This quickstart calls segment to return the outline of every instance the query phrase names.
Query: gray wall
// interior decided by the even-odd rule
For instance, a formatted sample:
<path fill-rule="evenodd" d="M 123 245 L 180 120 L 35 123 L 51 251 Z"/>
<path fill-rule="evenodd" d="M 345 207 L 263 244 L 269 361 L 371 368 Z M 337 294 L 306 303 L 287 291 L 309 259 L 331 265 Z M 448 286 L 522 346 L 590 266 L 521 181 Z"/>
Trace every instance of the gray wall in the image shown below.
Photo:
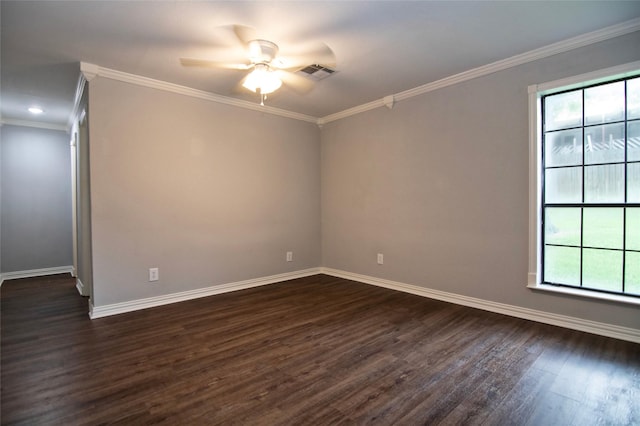
<path fill-rule="evenodd" d="M 322 266 L 517 306 L 640 329 L 638 307 L 527 290 L 528 228 L 528 86 L 638 60 L 639 32 L 437 90 L 399 103 L 391 110 L 382 108 L 324 125 L 321 132 L 314 125 L 97 77 L 90 82 L 89 112 L 93 275 L 93 304 L 100 306 Z M 147 281 L 149 267 L 160 268 L 160 282 Z M 385 254 L 385 265 L 376 265 L 376 252 Z M 285 263 L 285 251 L 294 251 L 294 262 Z"/>
<path fill-rule="evenodd" d="M 34 128 L 5 125 L 0 128 L 1 136 L 1 209 L 0 213 L 2 273 L 57 267 L 64 267 L 72 265 L 72 234 L 70 156 L 69 137 L 65 132 Z"/>
<path fill-rule="evenodd" d="M 528 86 L 639 60 L 640 32 L 629 35 L 437 90 L 399 103 L 391 110 L 381 108 L 326 125 L 322 132 L 322 264 L 327 267 L 497 302 L 640 329 L 639 307 L 533 292 L 526 288 L 528 249 Z M 385 254 L 385 265 L 376 265 L 376 252 Z"/>
<path fill-rule="evenodd" d="M 98 77 L 90 82 L 89 111 L 93 277 L 93 305 L 99 306 L 316 267 L 320 264 L 320 131 L 315 125 Z M 148 283 L 149 267 L 159 267 L 160 281 Z M 285 262 L 285 251 L 294 251 L 294 262 Z"/>

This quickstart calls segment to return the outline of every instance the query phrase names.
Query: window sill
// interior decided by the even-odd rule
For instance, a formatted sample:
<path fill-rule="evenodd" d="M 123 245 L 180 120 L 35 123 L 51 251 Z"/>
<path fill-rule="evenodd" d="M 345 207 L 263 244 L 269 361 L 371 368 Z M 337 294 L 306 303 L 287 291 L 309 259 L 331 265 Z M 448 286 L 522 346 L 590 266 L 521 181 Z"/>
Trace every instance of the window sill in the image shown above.
<path fill-rule="evenodd" d="M 540 291 L 563 294 L 611 302 L 621 303 L 640 306 L 640 298 L 627 296 L 603 293 L 595 291 L 581 290 L 546 284 L 529 283 L 526 287 L 533 290 Z"/>

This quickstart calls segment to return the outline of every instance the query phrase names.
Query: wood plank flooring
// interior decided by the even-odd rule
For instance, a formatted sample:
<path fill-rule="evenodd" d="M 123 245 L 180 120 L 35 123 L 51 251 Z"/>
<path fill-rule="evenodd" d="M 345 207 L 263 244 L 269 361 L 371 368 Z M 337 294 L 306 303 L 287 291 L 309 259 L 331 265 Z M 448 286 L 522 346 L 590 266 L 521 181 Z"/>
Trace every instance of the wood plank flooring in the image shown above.
<path fill-rule="evenodd" d="M 640 345 L 508 317 L 322 275 L 95 320 L 87 318 L 87 300 L 79 296 L 69 275 L 6 281 L 1 288 L 1 422 L 8 425 L 185 424 L 302 425 L 348 424 L 413 425 L 429 424 L 542 425 L 640 424 Z"/>

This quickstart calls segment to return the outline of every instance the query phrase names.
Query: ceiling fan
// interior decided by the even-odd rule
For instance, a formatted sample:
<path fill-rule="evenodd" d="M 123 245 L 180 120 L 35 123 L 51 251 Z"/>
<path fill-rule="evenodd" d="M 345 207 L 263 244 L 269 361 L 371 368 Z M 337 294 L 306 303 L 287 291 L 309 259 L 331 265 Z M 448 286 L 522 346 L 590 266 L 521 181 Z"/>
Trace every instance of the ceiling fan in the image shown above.
<path fill-rule="evenodd" d="M 311 46 L 302 53 L 281 54 L 277 43 L 257 37 L 255 31 L 249 27 L 238 25 L 233 25 L 233 32 L 246 53 L 246 58 L 242 63 L 233 60 L 225 61 L 185 58 L 180 59 L 181 65 L 186 66 L 232 69 L 252 71 L 241 80 L 242 87 L 258 94 L 262 106 L 268 95 L 279 89 L 283 83 L 299 92 L 306 93 L 313 87 L 313 81 L 294 72 L 311 65 L 325 67 L 332 72 L 336 64 L 335 54 L 325 43 L 317 43 Z"/>

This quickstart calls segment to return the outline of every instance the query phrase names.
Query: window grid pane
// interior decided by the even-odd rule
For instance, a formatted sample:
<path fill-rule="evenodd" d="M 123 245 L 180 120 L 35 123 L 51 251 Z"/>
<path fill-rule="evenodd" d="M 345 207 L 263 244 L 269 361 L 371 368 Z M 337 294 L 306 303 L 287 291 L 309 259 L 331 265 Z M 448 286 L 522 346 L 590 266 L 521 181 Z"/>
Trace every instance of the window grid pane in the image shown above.
<path fill-rule="evenodd" d="M 543 96 L 542 101 L 543 132 L 542 245 L 542 282 L 552 284 L 640 297 L 640 122 L 638 114 L 639 78 L 634 78 L 602 83 L 584 88 Z"/>

